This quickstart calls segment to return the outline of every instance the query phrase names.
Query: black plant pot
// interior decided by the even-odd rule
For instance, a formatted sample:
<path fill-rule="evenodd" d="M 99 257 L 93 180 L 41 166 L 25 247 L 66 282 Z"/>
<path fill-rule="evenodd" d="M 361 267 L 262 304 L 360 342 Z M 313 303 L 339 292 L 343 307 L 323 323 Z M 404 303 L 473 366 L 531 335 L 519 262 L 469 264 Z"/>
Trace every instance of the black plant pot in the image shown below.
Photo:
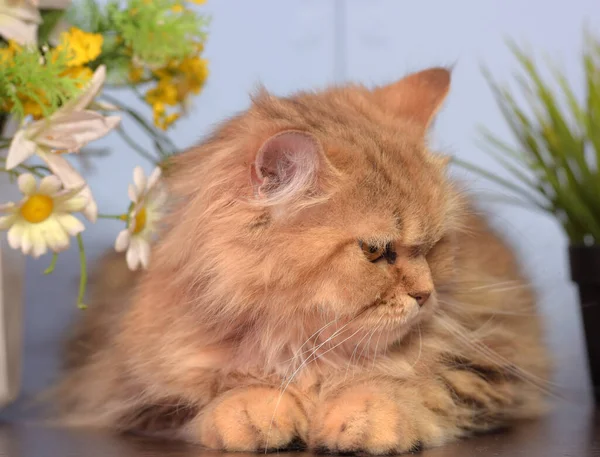
<path fill-rule="evenodd" d="M 600 404 L 600 245 L 594 246 L 570 246 L 569 250 L 571 277 L 574 282 L 578 285 L 582 318 L 584 328 L 589 368 L 596 402 Z"/>

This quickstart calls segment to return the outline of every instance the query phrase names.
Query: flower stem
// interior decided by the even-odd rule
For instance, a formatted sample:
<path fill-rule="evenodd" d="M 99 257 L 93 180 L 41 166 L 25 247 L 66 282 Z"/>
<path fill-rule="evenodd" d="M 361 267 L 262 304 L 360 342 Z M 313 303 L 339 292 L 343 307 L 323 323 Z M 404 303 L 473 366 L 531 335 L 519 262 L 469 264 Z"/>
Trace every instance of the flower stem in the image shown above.
<path fill-rule="evenodd" d="M 85 294 L 87 282 L 87 270 L 85 250 L 81 234 L 77 234 L 77 239 L 79 251 L 80 263 L 80 276 L 79 291 L 78 295 L 77 304 L 78 308 L 83 310 L 87 309 L 87 305 L 84 304 L 83 301 Z"/>
<path fill-rule="evenodd" d="M 44 174 L 37 170 L 40 169 L 45 171 L 49 174 L 51 173 L 48 168 L 40 165 L 36 166 L 28 166 L 23 164 L 19 164 L 16 168 L 19 168 L 31 173 L 40 178 L 44 177 Z M 3 171 L 19 175 L 15 168 L 10 170 L 4 168 L 0 168 L 0 171 Z M 6 163 L 6 158 L 0 156 L 0 162 Z"/>
<path fill-rule="evenodd" d="M 140 127 L 145 130 L 159 143 L 164 142 L 173 152 L 176 150 L 176 146 L 169 137 L 163 134 L 150 124 L 139 114 L 134 109 L 127 108 L 120 104 L 119 100 L 103 92 L 102 97 L 104 98 L 110 103 L 116 106 L 120 110 L 128 114 L 133 120 L 137 122 Z"/>
<path fill-rule="evenodd" d="M 18 174 L 19 175 L 15 170 L 9 170 L 5 168 L 1 167 L 0 168 L 0 172 L 4 172 L 8 174 L 10 177 L 14 178 L 18 178 Z"/>
<path fill-rule="evenodd" d="M 53 256 L 50 264 L 47 269 L 44 270 L 44 275 L 47 275 L 53 273 L 55 269 L 58 257 L 58 253 L 53 253 Z"/>
<path fill-rule="evenodd" d="M 126 214 L 116 215 L 102 214 L 98 214 L 97 217 L 103 219 L 108 219 L 125 220 L 127 219 L 127 215 Z"/>
<path fill-rule="evenodd" d="M 148 160 L 155 165 L 158 163 L 158 160 L 150 155 L 150 154 L 136 143 L 125 131 L 120 125 L 116 130 L 127 144 L 139 154 L 143 157 Z"/>

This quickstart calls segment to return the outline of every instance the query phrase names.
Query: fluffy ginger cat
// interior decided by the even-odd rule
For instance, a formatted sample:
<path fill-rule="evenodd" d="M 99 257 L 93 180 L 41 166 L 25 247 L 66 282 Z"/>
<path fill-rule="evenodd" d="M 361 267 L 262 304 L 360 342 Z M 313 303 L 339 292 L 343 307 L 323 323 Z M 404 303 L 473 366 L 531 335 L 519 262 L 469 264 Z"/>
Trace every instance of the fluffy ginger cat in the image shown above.
<path fill-rule="evenodd" d="M 250 109 L 224 123 L 205 142 L 175 157 L 167 180 L 172 203 L 163 233 L 153 249 L 150 269 L 138 274 L 128 273 L 123 257 L 110 254 L 102 264 L 90 305 L 69 344 L 58 395 L 66 424 L 166 436 L 228 451 L 260 451 L 304 446 L 315 451 L 389 454 L 436 446 L 473 433 L 494 429 L 543 413 L 549 365 L 532 291 L 506 244 L 493 232 L 447 173 L 447 159 L 427 149 L 426 130 L 449 91 L 450 73 L 434 67 L 373 90 L 353 85 L 279 98 L 262 91 L 254 97 Z"/>

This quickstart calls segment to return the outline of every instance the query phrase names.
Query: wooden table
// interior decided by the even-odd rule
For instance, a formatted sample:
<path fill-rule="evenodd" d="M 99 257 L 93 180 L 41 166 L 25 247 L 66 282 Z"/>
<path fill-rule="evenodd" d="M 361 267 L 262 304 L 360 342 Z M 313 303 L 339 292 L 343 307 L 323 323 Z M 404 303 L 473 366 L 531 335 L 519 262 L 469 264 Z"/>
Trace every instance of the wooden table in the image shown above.
<path fill-rule="evenodd" d="M 457 457 L 494 456 L 553 457 L 557 456 L 584 457 L 600 456 L 600 416 L 580 405 L 572 404 L 564 404 L 546 419 L 534 423 L 522 424 L 511 430 L 473 438 L 439 448 L 426 450 L 421 453 L 421 457 Z M 15 457 L 149 457 L 153 456 L 176 457 L 186 457 L 215 456 L 217 453 L 177 443 L 158 442 L 132 437 L 116 437 L 94 432 L 75 431 L 49 428 L 37 425 L 7 423 L 0 424 L 0 456 Z M 296 457 L 305 457 L 307 453 L 283 453 L 278 456 L 288 455 Z M 240 454 L 231 454 L 235 457 L 241 457 Z"/>
<path fill-rule="evenodd" d="M 37 425 L 35 411 L 24 408 L 34 394 L 44 389 L 56 375 L 59 336 L 64 329 L 67 320 L 73 316 L 72 303 L 68 298 L 74 296 L 76 284 L 70 289 L 51 294 L 52 284 L 48 283 L 27 290 L 26 343 L 23 394 L 20 400 L 0 413 L 0 457 L 87 457 L 214 456 L 220 454 L 176 443 L 154 442 L 133 437 L 117 437 L 97 432 L 71 431 Z M 421 453 L 421 457 L 469 457 L 481 456 L 512 457 L 583 457 L 600 456 L 600 413 L 596 414 L 591 405 L 577 300 L 573 289 L 564 281 L 552 289 L 546 289 L 548 293 L 546 300 L 552 300 L 556 306 L 551 307 L 548 332 L 553 350 L 557 355 L 557 371 L 556 382 L 561 393 L 566 399 L 557 401 L 553 412 L 541 421 L 520 424 L 510 430 L 473 438 L 439 448 L 426 450 Z M 33 265 L 32 275 L 39 276 L 41 265 Z M 308 454 L 292 454 L 296 457 L 303 457 Z"/>
<path fill-rule="evenodd" d="M 468 457 L 472 456 L 527 457 L 583 457 L 600 456 L 600 414 L 590 407 L 589 389 L 564 389 L 567 399 L 556 401 L 553 412 L 540 421 L 518 424 L 513 429 L 468 439 L 442 447 L 423 451 L 420 455 L 424 457 Z M 131 436 L 117 437 L 98 432 L 65 430 L 36 424 L 35 416 L 20 416 L 13 410 L 1 415 L 6 418 L 0 425 L 0 456 L 13 457 L 138 457 L 163 456 L 167 457 L 202 456 L 213 456 L 217 453 L 177 443 L 158 442 Z M 560 368 L 571 374 L 570 379 L 578 381 L 587 374 L 580 358 L 573 360 L 573 365 Z M 295 457 L 305 457 L 308 453 L 289 453 Z M 236 457 L 241 454 L 231 454 Z"/>

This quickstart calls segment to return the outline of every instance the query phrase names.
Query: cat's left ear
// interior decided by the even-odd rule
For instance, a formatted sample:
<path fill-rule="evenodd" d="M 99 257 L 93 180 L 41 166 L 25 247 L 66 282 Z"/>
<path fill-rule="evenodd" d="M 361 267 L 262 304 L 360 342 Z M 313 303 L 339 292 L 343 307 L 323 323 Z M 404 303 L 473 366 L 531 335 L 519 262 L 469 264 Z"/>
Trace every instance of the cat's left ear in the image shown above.
<path fill-rule="evenodd" d="M 255 160 L 251 167 L 250 174 L 255 196 L 263 203 L 270 205 L 284 204 L 301 199 L 309 194 L 317 194 L 319 171 L 324 161 L 324 153 L 320 143 L 311 133 L 295 130 L 287 130 L 272 136 L 265 141 L 256 153 Z"/>
<path fill-rule="evenodd" d="M 398 117 L 412 121 L 425 132 L 441 106 L 449 91 L 451 74 L 447 68 L 432 68 L 409 75 L 394 83 L 374 89 L 373 93 L 376 98 L 377 103 L 387 111 L 392 113 Z"/>

